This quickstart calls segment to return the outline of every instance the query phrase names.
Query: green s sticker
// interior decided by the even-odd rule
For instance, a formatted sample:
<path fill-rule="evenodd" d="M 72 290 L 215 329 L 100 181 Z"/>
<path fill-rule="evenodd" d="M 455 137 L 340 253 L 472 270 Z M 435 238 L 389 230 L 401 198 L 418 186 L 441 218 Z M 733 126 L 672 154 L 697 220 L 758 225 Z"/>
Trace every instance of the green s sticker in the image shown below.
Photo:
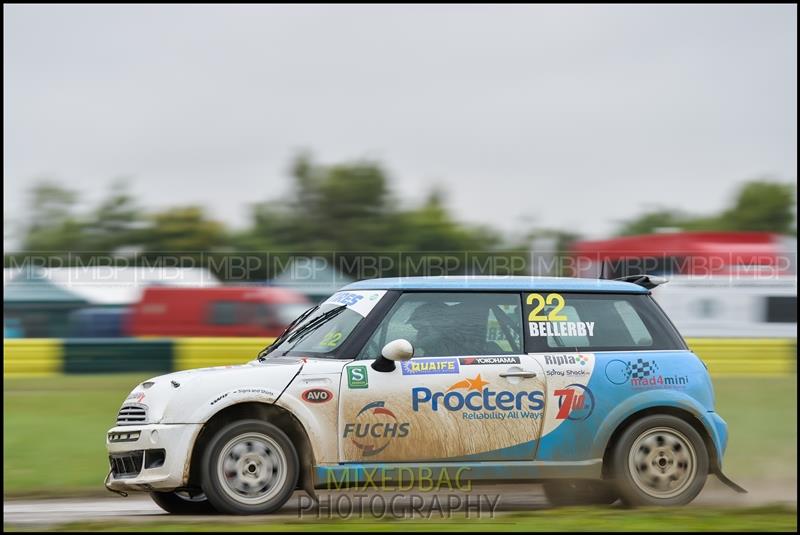
<path fill-rule="evenodd" d="M 368 378 L 366 366 L 355 366 L 347 368 L 348 387 L 352 389 L 359 389 L 368 388 Z"/>

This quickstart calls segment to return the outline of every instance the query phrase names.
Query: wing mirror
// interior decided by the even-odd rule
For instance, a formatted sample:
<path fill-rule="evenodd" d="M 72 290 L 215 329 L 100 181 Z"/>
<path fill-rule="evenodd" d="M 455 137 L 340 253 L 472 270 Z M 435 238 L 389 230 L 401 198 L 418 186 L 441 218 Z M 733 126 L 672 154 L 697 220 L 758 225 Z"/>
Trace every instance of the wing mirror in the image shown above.
<path fill-rule="evenodd" d="M 404 339 L 395 339 L 384 346 L 379 357 L 372 363 L 372 368 L 381 372 L 389 372 L 396 369 L 395 361 L 405 361 L 409 360 L 413 357 L 414 351 L 412 344 L 408 341 Z"/>

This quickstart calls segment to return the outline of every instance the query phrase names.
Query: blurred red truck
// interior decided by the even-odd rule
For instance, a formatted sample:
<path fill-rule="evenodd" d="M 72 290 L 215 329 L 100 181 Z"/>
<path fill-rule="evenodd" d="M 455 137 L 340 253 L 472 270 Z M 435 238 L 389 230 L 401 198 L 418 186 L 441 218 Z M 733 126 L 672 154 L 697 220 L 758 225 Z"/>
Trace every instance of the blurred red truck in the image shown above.
<path fill-rule="evenodd" d="M 128 324 L 128 330 L 131 336 L 200 336 L 277 337 L 291 321 L 312 305 L 308 298 L 298 292 L 275 287 L 221 286 L 219 287 L 201 288 L 151 287 L 145 290 L 139 303 L 134 306 Z"/>

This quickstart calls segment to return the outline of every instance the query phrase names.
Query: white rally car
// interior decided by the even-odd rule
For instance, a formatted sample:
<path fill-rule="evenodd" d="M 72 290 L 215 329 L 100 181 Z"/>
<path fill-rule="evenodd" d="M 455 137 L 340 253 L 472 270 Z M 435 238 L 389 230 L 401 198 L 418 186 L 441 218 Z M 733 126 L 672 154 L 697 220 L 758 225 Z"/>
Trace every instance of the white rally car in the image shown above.
<path fill-rule="evenodd" d="M 299 317 L 269 348 L 247 364 L 184 371 L 157 377 L 138 384 L 122 404 L 115 427 L 106 434 L 111 469 L 105 485 L 113 491 L 146 491 L 163 509 L 175 513 L 267 513 L 279 509 L 296 489 L 344 488 L 370 481 L 397 483 L 416 479 L 521 480 L 543 482 L 548 499 L 558 504 L 624 502 L 635 504 L 674 505 L 689 503 L 700 491 L 709 472 L 735 487 L 720 471 L 727 438 L 726 424 L 715 411 L 712 386 L 705 366 L 692 352 L 649 294 L 653 285 L 645 276 L 636 283 L 600 280 L 520 277 L 486 278 L 433 278 L 375 279 L 352 284 Z"/>

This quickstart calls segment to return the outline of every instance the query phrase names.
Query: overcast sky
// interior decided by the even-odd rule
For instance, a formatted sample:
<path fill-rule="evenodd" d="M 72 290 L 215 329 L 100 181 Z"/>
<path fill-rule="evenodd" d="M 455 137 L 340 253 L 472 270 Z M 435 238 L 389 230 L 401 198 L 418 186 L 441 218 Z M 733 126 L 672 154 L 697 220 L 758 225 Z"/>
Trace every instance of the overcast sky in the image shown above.
<path fill-rule="evenodd" d="M 129 177 L 131 188 L 150 209 L 195 202 L 208 206 L 214 216 L 240 227 L 246 222 L 248 202 L 279 197 L 289 189 L 288 164 L 298 149 L 308 149 L 324 164 L 369 157 L 381 161 L 391 174 L 394 192 L 407 203 L 420 200 L 434 183 L 449 191 L 449 204 L 460 219 L 511 231 L 524 225 L 559 227 L 596 237 L 611 232 L 620 221 L 652 206 L 672 206 L 707 213 L 725 206 L 740 182 L 764 175 L 787 182 L 797 179 L 797 6 L 177 6 L 4 6 L 4 222 L 13 225 L 25 218 L 25 192 L 39 176 L 53 177 L 85 193 L 84 203 L 96 202 L 113 177 Z"/>

